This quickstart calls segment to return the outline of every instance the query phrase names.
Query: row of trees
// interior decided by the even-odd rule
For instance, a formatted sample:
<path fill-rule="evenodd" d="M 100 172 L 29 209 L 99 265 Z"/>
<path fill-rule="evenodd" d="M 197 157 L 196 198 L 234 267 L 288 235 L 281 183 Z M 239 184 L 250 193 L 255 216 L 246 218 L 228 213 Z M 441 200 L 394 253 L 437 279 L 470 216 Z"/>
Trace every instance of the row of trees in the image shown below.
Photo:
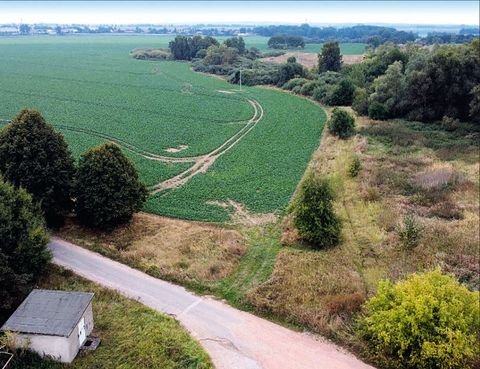
<path fill-rule="evenodd" d="M 203 58 L 207 55 L 209 47 L 220 47 L 220 43 L 214 38 L 210 36 L 203 37 L 199 36 L 190 37 L 184 36 L 176 36 L 174 40 L 169 42 L 169 48 L 175 60 L 191 60 L 195 58 Z M 241 55 L 245 54 L 246 50 L 245 42 L 242 37 L 232 37 L 225 40 L 222 45 L 226 51 L 228 48 L 230 53 L 237 53 Z M 212 49 L 211 53 L 218 53 L 218 49 L 216 50 Z"/>
<path fill-rule="evenodd" d="M 64 219 L 74 208 L 81 222 L 92 227 L 103 228 L 110 228 L 129 220 L 133 213 L 141 208 L 146 197 L 146 188 L 138 179 L 138 174 L 132 164 L 115 144 L 106 144 L 90 150 L 81 157 L 77 169 L 71 153 L 62 135 L 55 131 L 44 119 L 38 111 L 25 109 L 20 112 L 9 125 L 0 132 L 0 173 L 6 181 L 18 188 L 23 188 L 29 192 L 42 211 L 48 225 L 53 227 L 62 225 Z"/>
<path fill-rule="evenodd" d="M 118 146 L 111 144 L 105 144 L 90 150 L 81 156 L 77 168 L 63 136 L 47 124 L 39 112 L 32 110 L 22 110 L 9 125 L 0 131 L 0 283 L 0 320 L 4 319 L 4 314 L 18 304 L 38 278 L 44 272 L 51 257 L 47 248 L 48 236 L 46 226 L 60 226 L 65 216 L 74 210 L 80 222 L 87 226 L 102 229 L 110 229 L 131 219 L 133 213 L 141 209 L 147 195 L 146 187 L 138 180 L 138 175 L 133 165 L 124 155 Z"/>
<path fill-rule="evenodd" d="M 444 45 L 435 47 L 431 50 L 423 48 L 411 47 L 401 51 L 398 47 L 391 45 L 384 45 L 370 55 L 364 63 L 345 68 L 343 72 L 357 87 L 353 107 L 359 114 L 367 115 L 375 119 L 383 119 L 401 117 L 413 120 L 426 121 L 440 120 L 445 116 L 455 119 L 463 120 L 480 121 L 478 113 L 480 97 L 480 44 L 477 38 L 474 42 L 464 45 Z"/>
<path fill-rule="evenodd" d="M 396 43 L 405 43 L 413 41 L 417 38 L 417 35 L 411 32 L 399 31 L 394 28 L 368 25 L 360 25 L 356 26 L 339 28 L 329 27 L 312 27 L 307 24 L 303 24 L 299 26 L 293 25 L 263 26 L 255 27 L 253 30 L 256 34 L 271 37 L 277 35 L 295 36 L 304 38 L 309 42 L 327 42 L 333 39 L 343 42 L 360 42 L 377 44 L 381 44 L 388 41 Z"/>
<path fill-rule="evenodd" d="M 268 48 L 279 49 L 302 48 L 304 48 L 305 44 L 303 37 L 299 36 L 277 35 L 271 37 L 268 41 Z"/>

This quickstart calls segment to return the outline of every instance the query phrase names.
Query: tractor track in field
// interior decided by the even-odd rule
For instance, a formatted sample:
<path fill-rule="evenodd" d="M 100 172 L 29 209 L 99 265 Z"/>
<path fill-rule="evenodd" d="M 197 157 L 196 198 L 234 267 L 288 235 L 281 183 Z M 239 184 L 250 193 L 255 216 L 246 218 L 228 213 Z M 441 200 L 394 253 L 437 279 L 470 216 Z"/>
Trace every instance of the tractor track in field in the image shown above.
<path fill-rule="evenodd" d="M 158 155 L 142 149 L 125 141 L 97 131 L 85 128 L 81 128 L 58 124 L 53 126 L 61 129 L 85 134 L 98 137 L 114 143 L 125 149 L 138 155 L 148 160 L 157 161 L 167 163 L 194 163 L 191 167 L 177 175 L 150 187 L 151 194 L 156 194 L 171 189 L 177 188 L 185 184 L 193 177 L 201 173 L 205 173 L 212 164 L 222 155 L 228 151 L 242 140 L 256 125 L 263 117 L 264 111 L 260 103 L 254 99 L 248 98 L 247 100 L 252 106 L 254 110 L 253 116 L 247 121 L 243 127 L 219 146 L 207 154 L 197 156 L 183 157 L 175 157 Z M 12 120 L 0 119 L 0 122 L 8 123 Z M 231 123 L 240 123 L 238 120 Z"/>
<path fill-rule="evenodd" d="M 248 102 L 254 107 L 254 116 L 249 120 L 245 126 L 221 145 L 209 153 L 203 156 L 198 158 L 194 165 L 186 170 L 175 176 L 151 187 L 150 190 L 153 195 L 163 191 L 180 187 L 188 182 L 193 177 L 201 173 L 205 173 L 212 164 L 222 155 L 228 151 L 242 140 L 256 125 L 263 117 L 264 113 L 263 107 L 256 100 L 248 99 Z"/>

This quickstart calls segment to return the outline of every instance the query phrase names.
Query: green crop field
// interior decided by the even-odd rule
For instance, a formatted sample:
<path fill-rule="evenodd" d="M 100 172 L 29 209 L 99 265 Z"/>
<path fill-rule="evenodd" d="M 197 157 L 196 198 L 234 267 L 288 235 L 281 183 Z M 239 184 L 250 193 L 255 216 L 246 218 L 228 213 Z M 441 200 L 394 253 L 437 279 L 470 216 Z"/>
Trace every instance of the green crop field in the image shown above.
<path fill-rule="evenodd" d="M 76 157 L 90 147 L 109 141 L 117 142 L 137 167 L 142 178 L 153 192 L 146 205 L 146 211 L 180 218 L 213 221 L 227 221 L 232 209 L 219 203 L 233 201 L 242 204 L 250 211 L 263 213 L 280 212 L 285 208 L 319 140 L 326 117 L 323 110 L 308 100 L 267 88 L 246 88 L 242 91 L 220 79 L 192 72 L 188 63 L 139 61 L 129 57 L 129 52 L 136 47 L 155 47 L 159 38 L 154 36 L 74 36 L 68 37 L 28 37 L 0 38 L 0 119 L 8 120 L 24 107 L 35 108 L 41 111 L 47 120 L 63 133 Z"/>

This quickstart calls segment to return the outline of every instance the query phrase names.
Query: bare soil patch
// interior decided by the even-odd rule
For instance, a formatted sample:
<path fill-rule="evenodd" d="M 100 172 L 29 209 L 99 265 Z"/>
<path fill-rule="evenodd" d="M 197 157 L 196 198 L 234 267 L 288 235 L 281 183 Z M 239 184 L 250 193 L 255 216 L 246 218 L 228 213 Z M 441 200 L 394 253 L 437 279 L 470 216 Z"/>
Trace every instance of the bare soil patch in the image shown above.
<path fill-rule="evenodd" d="M 163 150 L 170 153 L 175 153 L 180 152 L 187 149 L 190 146 L 186 145 L 179 145 L 178 147 L 174 148 L 170 148 Z"/>
<path fill-rule="evenodd" d="M 296 58 L 297 62 L 308 68 L 312 68 L 318 66 L 318 56 L 317 54 L 297 52 L 289 52 L 279 56 L 274 57 L 270 57 L 262 58 L 261 60 L 268 63 L 281 64 L 286 63 L 288 58 L 292 56 Z M 344 64 L 353 64 L 361 62 L 363 59 L 364 55 L 343 55 L 342 58 Z"/>
<path fill-rule="evenodd" d="M 235 92 L 236 91 L 224 90 L 217 90 L 217 92 L 225 94 L 234 94 Z"/>
<path fill-rule="evenodd" d="M 96 232 L 85 229 L 80 226 L 72 219 L 59 231 L 55 235 L 68 241 L 101 253 L 107 256 L 128 264 L 161 278 L 185 283 L 214 281 L 223 278 L 232 271 L 245 251 L 245 240 L 238 231 L 217 226 L 194 222 L 166 218 L 144 213 L 136 214 L 128 225 L 118 228 L 112 232 Z"/>
<path fill-rule="evenodd" d="M 234 201 L 229 199 L 225 202 L 215 201 L 210 202 L 210 204 L 216 205 L 229 210 L 232 221 L 235 224 L 247 226 L 266 225 L 264 224 L 274 223 L 278 220 L 278 216 L 272 213 L 252 213 L 247 210 L 243 204 Z"/>

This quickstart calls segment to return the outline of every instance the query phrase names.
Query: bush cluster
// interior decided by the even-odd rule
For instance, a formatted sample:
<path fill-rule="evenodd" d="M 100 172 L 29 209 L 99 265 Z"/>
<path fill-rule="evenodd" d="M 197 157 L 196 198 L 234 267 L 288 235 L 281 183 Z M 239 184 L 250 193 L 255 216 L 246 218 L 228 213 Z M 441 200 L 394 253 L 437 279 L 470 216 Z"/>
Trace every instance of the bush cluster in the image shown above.
<path fill-rule="evenodd" d="M 365 305 L 365 313 L 360 322 L 360 333 L 374 354 L 394 361 L 402 368 L 440 369 L 471 368 L 480 351 L 480 322 L 479 293 L 470 291 L 459 283 L 453 276 L 442 274 L 439 269 L 421 274 L 413 274 L 406 279 L 395 284 L 387 280 L 380 282 L 376 296 L 372 297 Z"/>
<path fill-rule="evenodd" d="M 328 122 L 328 126 L 329 132 L 338 137 L 342 139 L 348 138 L 355 134 L 355 120 L 353 116 L 349 113 L 342 109 L 336 108 L 332 110 L 332 115 Z"/>

